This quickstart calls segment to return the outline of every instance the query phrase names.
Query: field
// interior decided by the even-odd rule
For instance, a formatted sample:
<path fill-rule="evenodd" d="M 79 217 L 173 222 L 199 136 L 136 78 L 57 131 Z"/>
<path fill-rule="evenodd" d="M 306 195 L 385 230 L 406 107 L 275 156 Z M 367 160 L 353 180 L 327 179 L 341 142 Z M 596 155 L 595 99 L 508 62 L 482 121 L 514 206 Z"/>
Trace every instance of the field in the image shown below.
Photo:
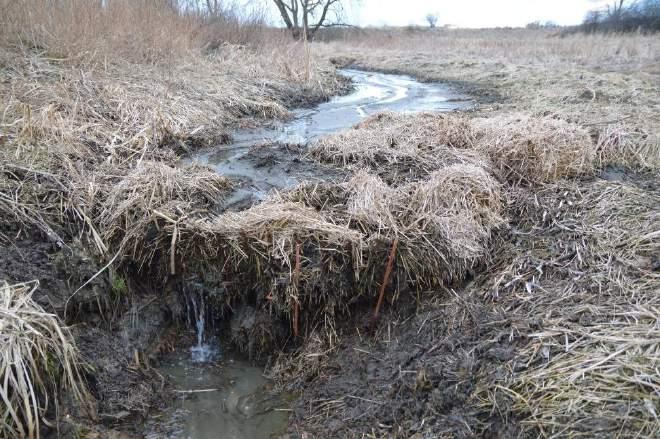
<path fill-rule="evenodd" d="M 305 437 L 657 437 L 660 390 L 660 41 L 653 35 L 564 35 L 548 30 L 452 30 L 390 29 L 349 31 L 329 42 L 295 43 L 282 31 L 254 23 L 184 17 L 156 2 L 113 2 L 116 7 L 100 11 L 97 2 L 70 0 L 31 10 L 28 2 L 0 1 L 0 311 L 1 437 L 140 435 L 144 416 L 167 395 L 167 387 L 152 367 L 176 341 L 177 326 L 186 326 L 185 298 L 194 293 L 207 296 L 215 320 L 236 320 L 247 307 L 255 314 L 232 338 L 236 347 L 264 364 L 279 388 L 296 392 L 289 432 Z M 218 202 L 231 193 L 236 182 L 202 166 L 180 166 L 180 159 L 199 148 L 230 143 L 234 129 L 266 125 L 290 117 L 293 108 L 312 105 L 348 90 L 337 66 L 411 75 L 422 81 L 445 83 L 475 99 L 477 106 L 466 113 L 378 114 L 345 131 L 324 137 L 305 148 L 304 158 L 341 171 L 347 178 L 272 193 L 262 202 L 236 212 L 217 211 Z"/>

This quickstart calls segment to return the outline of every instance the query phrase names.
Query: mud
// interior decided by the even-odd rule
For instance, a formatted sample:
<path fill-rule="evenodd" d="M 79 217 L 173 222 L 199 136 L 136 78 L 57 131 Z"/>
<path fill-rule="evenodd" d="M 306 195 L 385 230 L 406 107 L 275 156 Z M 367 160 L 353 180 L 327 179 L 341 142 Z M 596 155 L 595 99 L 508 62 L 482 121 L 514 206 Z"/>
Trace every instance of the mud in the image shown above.
<path fill-rule="evenodd" d="M 345 171 L 324 165 L 307 157 L 305 147 L 301 145 L 281 143 L 275 143 L 265 143 L 247 147 L 237 144 L 225 147 L 221 147 L 196 156 L 195 161 L 201 164 L 213 167 L 221 174 L 230 177 L 234 185 L 234 191 L 218 208 L 223 211 L 238 211 L 249 207 L 255 203 L 263 200 L 270 191 L 291 187 L 302 181 L 317 182 L 342 180 L 346 175 Z"/>
<path fill-rule="evenodd" d="M 101 273 L 83 289 L 77 289 L 99 272 L 102 267 L 78 240 L 67 239 L 71 244 L 60 247 L 39 232 L 23 233 L 10 244 L 0 246 L 0 279 L 13 283 L 38 280 L 39 286 L 33 296 L 44 309 L 58 314 L 69 325 L 86 367 L 84 371 L 85 379 L 93 398 L 92 413 L 88 413 L 64 395 L 59 407 L 59 421 L 49 426 L 43 424 L 42 437 L 76 437 L 82 433 L 90 437 L 108 437 L 125 438 L 140 434 L 142 423 L 151 407 L 159 404 L 162 400 L 166 383 L 151 367 L 162 346 L 169 342 L 167 332 L 173 321 L 167 295 L 156 296 L 144 294 L 145 288 L 129 283 L 122 292 L 114 286 L 107 271 Z M 50 419 L 58 418 L 54 412 L 49 414 Z M 130 290 L 135 292 L 130 296 L 126 293 Z M 170 297 L 170 302 L 179 300 Z"/>
<path fill-rule="evenodd" d="M 72 313 L 94 307 L 105 306 L 107 297 L 106 293 L 109 288 L 108 276 L 100 276 L 89 284 L 90 287 L 80 291 L 67 302 L 72 293 L 100 269 L 94 258 L 87 254 L 80 243 L 73 243 L 62 248 L 37 231 L 28 235 L 22 234 L 7 245 L 0 246 L 0 278 L 12 283 L 17 283 L 35 280 L 39 280 L 39 287 L 35 292 L 34 298 L 42 306 L 63 316 L 66 304 Z"/>
<path fill-rule="evenodd" d="M 515 437 L 517 432 L 511 419 L 505 421 L 496 414 L 490 415 L 472 398 L 478 382 L 483 383 L 503 372 L 499 367 L 512 358 L 516 342 L 507 338 L 509 327 L 501 324 L 503 316 L 494 313 L 473 297 L 457 298 L 446 291 L 446 297 L 439 303 L 414 310 L 414 304 L 405 305 L 406 298 L 396 304 L 396 308 L 383 317 L 376 333 L 370 334 L 355 328 L 344 338 L 336 351 L 328 357 L 314 376 L 303 377 L 292 385 L 304 388 L 303 396 L 295 403 L 290 432 L 315 437 L 359 437 L 366 434 L 381 437 L 474 437 L 478 432 L 485 437 Z"/>

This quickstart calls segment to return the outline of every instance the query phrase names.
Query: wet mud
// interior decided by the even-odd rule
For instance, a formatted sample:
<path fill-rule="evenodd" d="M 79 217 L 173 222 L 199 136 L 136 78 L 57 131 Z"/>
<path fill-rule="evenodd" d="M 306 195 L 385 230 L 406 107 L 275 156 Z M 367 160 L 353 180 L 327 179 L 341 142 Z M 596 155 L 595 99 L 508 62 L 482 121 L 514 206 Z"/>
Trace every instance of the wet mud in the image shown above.
<path fill-rule="evenodd" d="M 354 328 L 345 332 L 351 336 L 343 338 L 337 350 L 325 360 L 315 375 L 304 377 L 294 385 L 305 389 L 302 396 L 295 404 L 290 429 L 292 433 L 314 437 L 357 437 L 372 435 L 376 437 L 474 437 L 477 431 L 485 432 L 484 437 L 514 437 L 518 434 L 510 419 L 507 423 L 496 414 L 486 417 L 473 397 L 477 385 L 504 372 L 501 368 L 514 353 L 514 344 L 508 343 L 501 332 L 503 328 L 493 323 L 503 318 L 469 297 L 459 299 L 448 297 L 438 305 L 418 309 L 402 300 L 381 321 L 374 333 Z"/>

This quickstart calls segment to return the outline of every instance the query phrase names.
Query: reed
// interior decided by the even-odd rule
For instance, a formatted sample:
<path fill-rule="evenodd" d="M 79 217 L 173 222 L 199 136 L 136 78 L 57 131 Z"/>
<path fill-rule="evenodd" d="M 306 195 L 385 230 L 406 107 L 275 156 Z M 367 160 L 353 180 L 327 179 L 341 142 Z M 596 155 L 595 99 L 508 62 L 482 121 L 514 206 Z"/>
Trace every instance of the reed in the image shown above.
<path fill-rule="evenodd" d="M 32 300 L 32 294 L 38 286 L 38 281 L 11 285 L 4 283 L 0 286 L 0 383 L 0 437 L 15 437 L 38 438 L 40 434 L 39 427 L 50 406 L 56 404 L 59 392 L 63 390 L 80 403 L 85 405 L 89 397 L 86 385 L 82 378 L 79 355 L 71 335 L 56 316 L 47 312 Z"/>

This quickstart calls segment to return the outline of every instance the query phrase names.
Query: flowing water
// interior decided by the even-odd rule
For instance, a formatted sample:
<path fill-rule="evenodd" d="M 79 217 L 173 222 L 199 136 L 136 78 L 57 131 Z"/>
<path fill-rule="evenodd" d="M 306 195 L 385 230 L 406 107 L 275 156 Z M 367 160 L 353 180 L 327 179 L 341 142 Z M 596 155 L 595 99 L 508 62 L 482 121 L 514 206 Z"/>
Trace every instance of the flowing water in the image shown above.
<path fill-rule="evenodd" d="M 370 115 L 387 110 L 401 112 L 444 111 L 464 110 L 473 106 L 473 102 L 440 84 L 432 83 L 421 83 L 407 76 L 367 72 L 355 70 L 341 70 L 342 74 L 351 78 L 355 86 L 354 91 L 348 95 L 336 97 L 313 108 L 295 110 L 291 120 L 268 128 L 235 131 L 232 144 L 202 151 L 192 159 L 201 164 L 213 167 L 218 173 L 232 178 L 239 186 L 225 202 L 225 208 L 244 208 L 257 201 L 262 200 L 269 191 L 293 186 L 301 181 L 325 180 L 335 177 L 342 177 L 337 172 L 304 157 L 304 146 L 320 137 L 349 128 Z M 302 145 L 302 147 L 290 147 L 290 145 Z"/>
<path fill-rule="evenodd" d="M 386 110 L 404 112 L 461 110 L 469 108 L 473 103 L 438 84 L 424 84 L 405 76 L 344 70 L 343 74 L 352 78 L 356 88 L 351 94 L 335 98 L 314 108 L 296 110 L 291 120 L 273 127 L 235 132 L 233 143 L 205 151 L 193 157 L 193 161 L 214 167 L 218 172 L 239 182 L 238 188 L 225 203 L 224 209 L 242 209 L 263 198 L 270 190 L 290 187 L 303 180 L 322 180 L 341 176 L 341 172 L 327 168 L 304 157 L 305 145 L 319 137 L 348 128 L 371 114 Z M 181 350 L 163 360 L 159 370 L 176 386 L 176 398 L 164 409 L 151 415 L 146 424 L 146 438 L 225 439 L 254 439 L 280 437 L 286 433 L 290 398 L 286 395 L 273 396 L 268 381 L 263 377 L 261 369 L 229 352 L 223 352 L 202 294 L 187 297 L 189 327 L 195 328 L 195 344 L 188 350 Z"/>

